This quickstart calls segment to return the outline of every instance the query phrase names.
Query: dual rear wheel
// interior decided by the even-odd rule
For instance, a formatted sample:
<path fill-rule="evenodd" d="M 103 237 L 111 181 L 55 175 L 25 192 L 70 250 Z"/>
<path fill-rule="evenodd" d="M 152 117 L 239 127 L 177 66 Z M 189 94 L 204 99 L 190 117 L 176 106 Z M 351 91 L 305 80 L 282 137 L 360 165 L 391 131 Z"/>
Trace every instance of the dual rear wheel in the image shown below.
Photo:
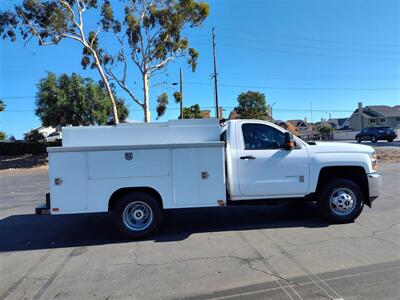
<path fill-rule="evenodd" d="M 131 192 L 122 196 L 119 200 L 113 212 L 115 225 L 120 233 L 126 237 L 134 239 L 143 238 L 150 235 L 158 230 L 162 222 L 162 208 L 157 198 L 149 193 L 141 192 Z"/>

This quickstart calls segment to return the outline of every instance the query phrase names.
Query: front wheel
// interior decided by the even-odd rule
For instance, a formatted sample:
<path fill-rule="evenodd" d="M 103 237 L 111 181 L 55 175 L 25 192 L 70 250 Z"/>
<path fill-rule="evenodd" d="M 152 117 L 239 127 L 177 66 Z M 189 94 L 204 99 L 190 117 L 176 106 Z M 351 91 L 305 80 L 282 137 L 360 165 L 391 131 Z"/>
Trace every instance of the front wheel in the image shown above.
<path fill-rule="evenodd" d="M 393 139 L 391 138 L 386 141 L 390 142 L 393 142 Z"/>
<path fill-rule="evenodd" d="M 317 196 L 317 206 L 320 213 L 327 221 L 334 223 L 346 223 L 354 221 L 359 216 L 362 211 L 364 203 L 363 195 L 358 185 L 351 180 L 338 178 L 340 179 L 333 179 L 326 182 L 321 188 Z"/>
<path fill-rule="evenodd" d="M 361 137 L 357 137 L 357 142 L 360 143 L 361 143 Z"/>
<path fill-rule="evenodd" d="M 133 192 L 123 195 L 118 202 L 114 211 L 113 210 L 115 224 L 119 232 L 125 236 L 134 239 L 143 238 L 150 235 L 158 230 L 162 221 L 162 210 L 156 198 L 150 194 L 142 192 Z"/>

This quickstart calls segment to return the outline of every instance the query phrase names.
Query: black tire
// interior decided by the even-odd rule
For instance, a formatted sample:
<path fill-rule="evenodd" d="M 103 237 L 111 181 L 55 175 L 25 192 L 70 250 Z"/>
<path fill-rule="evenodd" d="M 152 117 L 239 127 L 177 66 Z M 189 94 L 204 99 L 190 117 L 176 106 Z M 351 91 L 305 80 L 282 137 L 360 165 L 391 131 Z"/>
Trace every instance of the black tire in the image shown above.
<path fill-rule="evenodd" d="M 371 138 L 371 142 L 374 143 L 378 142 L 377 141 L 377 140 L 376 136 L 372 136 Z"/>
<path fill-rule="evenodd" d="M 124 195 L 120 198 L 113 212 L 114 220 L 117 230 L 123 235 L 131 239 L 137 239 L 146 237 L 154 233 L 160 228 L 162 221 L 162 209 L 156 198 L 151 194 L 143 192 L 132 192 Z M 136 212 L 136 216 L 140 213 L 144 220 L 148 220 L 148 222 L 143 222 L 144 224 L 142 230 L 140 227 L 140 220 L 134 217 Z M 146 212 L 151 212 L 151 219 L 150 214 L 146 214 Z M 131 214 L 127 213 L 131 209 Z M 127 209 L 126 214 L 125 209 Z"/>
<path fill-rule="evenodd" d="M 357 137 L 357 142 L 360 143 L 361 143 L 361 137 Z"/>
<path fill-rule="evenodd" d="M 329 222 L 334 223 L 347 223 L 352 222 L 359 216 L 363 209 L 364 203 L 364 197 L 358 185 L 352 181 L 347 179 L 341 178 L 332 179 L 324 183 L 317 193 L 317 207 L 322 217 Z M 336 212 L 344 208 L 342 207 L 337 207 L 345 204 L 342 202 L 347 200 L 342 198 L 341 199 L 340 193 L 336 192 L 340 189 L 344 189 L 341 191 L 346 191 L 347 194 L 354 198 L 352 208 L 350 211 L 345 214 L 341 214 Z M 334 197 L 335 193 L 339 196 L 335 197 L 339 199 L 339 203 L 335 210 L 334 205 L 331 205 L 331 197 Z"/>
<path fill-rule="evenodd" d="M 386 141 L 390 142 L 393 142 L 393 139 L 391 138 Z"/>

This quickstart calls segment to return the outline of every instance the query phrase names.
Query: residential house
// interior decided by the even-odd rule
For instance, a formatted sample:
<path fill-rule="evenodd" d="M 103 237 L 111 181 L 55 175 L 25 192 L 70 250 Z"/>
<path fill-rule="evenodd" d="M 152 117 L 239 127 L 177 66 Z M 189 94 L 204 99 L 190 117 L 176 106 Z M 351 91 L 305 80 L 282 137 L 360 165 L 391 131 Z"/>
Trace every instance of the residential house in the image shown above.
<path fill-rule="evenodd" d="M 201 110 L 202 118 L 210 118 L 211 116 L 211 110 Z"/>
<path fill-rule="evenodd" d="M 349 118 L 330 118 L 325 122 L 332 126 L 335 130 L 345 130 L 349 128 Z"/>
<path fill-rule="evenodd" d="M 321 135 L 319 131 L 315 130 L 312 125 L 307 122 L 307 120 L 289 120 L 285 122 L 276 120 L 274 123 L 284 128 L 300 138 L 304 140 L 319 140 Z"/>
<path fill-rule="evenodd" d="M 307 123 L 307 120 L 303 120 L 297 119 L 299 120 L 288 120 L 287 123 L 291 123 L 289 124 L 293 125 L 297 132 L 303 132 L 310 131 L 312 129 L 310 125 L 310 124 Z"/>
<path fill-rule="evenodd" d="M 374 127 L 387 126 L 395 129 L 400 127 L 400 105 L 394 106 L 393 107 L 385 105 L 378 105 L 362 107 L 362 103 L 359 103 L 359 107 L 353 112 L 349 119 L 349 128 L 353 129 L 358 131 L 368 127 Z"/>
<path fill-rule="evenodd" d="M 49 127 L 41 126 L 33 129 L 32 129 L 24 134 L 25 135 L 30 133 L 36 130 L 40 133 L 42 134 L 46 141 L 51 141 L 59 139 L 61 139 L 61 132 L 58 128 L 54 128 L 50 126 Z"/>
<path fill-rule="evenodd" d="M 199 111 L 201 112 L 202 118 L 211 118 L 215 117 L 215 110 L 211 111 L 210 109 L 207 109 Z M 220 105 L 219 110 L 219 115 L 222 120 L 223 117 L 223 112 L 224 110 Z"/>

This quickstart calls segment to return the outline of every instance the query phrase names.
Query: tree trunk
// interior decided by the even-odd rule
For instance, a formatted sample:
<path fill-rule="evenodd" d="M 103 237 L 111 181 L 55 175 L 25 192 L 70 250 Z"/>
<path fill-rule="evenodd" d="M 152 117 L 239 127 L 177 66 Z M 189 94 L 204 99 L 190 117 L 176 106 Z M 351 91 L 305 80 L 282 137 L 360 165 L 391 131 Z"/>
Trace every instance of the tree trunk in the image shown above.
<path fill-rule="evenodd" d="M 151 115 L 149 107 L 149 76 L 146 72 L 143 76 L 143 85 L 144 99 L 143 103 L 144 117 L 144 122 L 146 122 L 146 123 L 151 121 Z"/>
<path fill-rule="evenodd" d="M 105 75 L 103 70 L 96 52 L 92 49 L 91 49 L 93 56 L 95 60 L 96 66 L 99 72 L 103 82 L 107 90 L 107 92 L 111 101 L 111 107 L 114 123 L 115 125 L 119 123 L 119 121 L 116 103 L 110 86 L 107 78 Z"/>

